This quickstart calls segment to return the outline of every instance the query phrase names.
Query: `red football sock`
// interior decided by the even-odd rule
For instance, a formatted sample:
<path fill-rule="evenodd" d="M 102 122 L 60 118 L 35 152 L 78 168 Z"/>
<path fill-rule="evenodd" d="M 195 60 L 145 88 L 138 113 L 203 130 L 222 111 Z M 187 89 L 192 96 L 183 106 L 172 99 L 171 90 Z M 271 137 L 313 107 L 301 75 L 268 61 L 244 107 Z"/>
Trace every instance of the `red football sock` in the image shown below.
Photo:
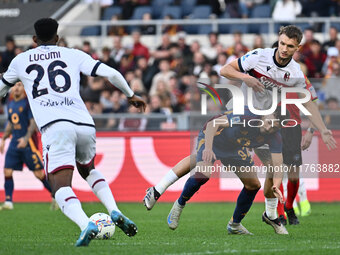
<path fill-rule="evenodd" d="M 282 215 L 283 215 L 286 220 L 286 216 L 284 212 L 284 204 L 280 203 L 280 201 L 278 202 L 277 211 L 279 216 Z M 280 186 L 280 190 L 282 194 L 283 196 L 284 194 L 284 192 L 282 182 Z"/>
<path fill-rule="evenodd" d="M 292 209 L 293 207 L 293 202 L 295 198 L 298 191 L 299 185 L 299 181 L 298 181 L 295 183 L 292 182 L 288 180 L 287 189 L 287 195 L 286 208 L 288 209 Z"/>

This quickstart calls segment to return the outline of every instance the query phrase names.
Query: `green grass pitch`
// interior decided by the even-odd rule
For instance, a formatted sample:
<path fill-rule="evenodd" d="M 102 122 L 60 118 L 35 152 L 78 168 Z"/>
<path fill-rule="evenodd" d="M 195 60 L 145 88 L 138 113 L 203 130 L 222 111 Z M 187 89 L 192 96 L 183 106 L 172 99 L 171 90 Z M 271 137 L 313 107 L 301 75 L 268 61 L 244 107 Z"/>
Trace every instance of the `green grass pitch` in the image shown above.
<path fill-rule="evenodd" d="M 195 255 L 224 254 L 340 254 L 340 204 L 312 204 L 312 216 L 300 218 L 301 225 L 297 226 L 287 226 L 290 236 L 280 236 L 275 234 L 272 228 L 261 221 L 261 214 L 264 209 L 264 204 L 260 203 L 254 204 L 243 223 L 255 236 L 231 236 L 227 234 L 226 224 L 232 214 L 235 203 L 188 203 L 182 215 L 179 227 L 174 231 L 168 229 L 166 219 L 172 204 L 160 203 L 155 206 L 152 211 L 147 211 L 142 204 L 130 203 L 123 203 L 119 204 L 121 210 L 138 224 L 139 232 L 135 237 L 130 238 L 124 235 L 122 231 L 117 228 L 113 240 L 93 240 L 88 247 L 76 248 L 74 244 L 80 232 L 77 226 L 69 220 L 59 211 L 50 211 L 48 204 L 41 203 L 23 204 L 16 203 L 14 211 L 0 211 L 1 226 L 0 237 L 0 254 L 56 254 L 60 255 L 75 254 L 126 254 L 130 255 L 139 254 Z M 107 212 L 100 203 L 83 203 L 83 207 L 88 215 L 98 212 Z"/>

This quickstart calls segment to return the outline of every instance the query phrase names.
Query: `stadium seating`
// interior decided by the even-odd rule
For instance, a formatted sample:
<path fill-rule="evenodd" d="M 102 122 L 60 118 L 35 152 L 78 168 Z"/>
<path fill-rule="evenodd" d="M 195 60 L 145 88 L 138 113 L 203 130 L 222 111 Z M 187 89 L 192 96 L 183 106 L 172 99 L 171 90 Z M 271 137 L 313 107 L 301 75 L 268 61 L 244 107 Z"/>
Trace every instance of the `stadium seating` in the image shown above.
<path fill-rule="evenodd" d="M 218 25 L 218 32 L 222 34 L 226 34 L 229 33 L 229 29 L 230 25 L 228 24 L 220 24 L 222 25 Z M 230 16 L 228 12 L 223 13 L 220 17 L 222 19 L 230 19 Z"/>
<path fill-rule="evenodd" d="M 313 24 L 307 23 L 295 23 L 297 24 L 293 24 L 297 26 L 303 31 L 308 28 L 313 27 Z"/>
<path fill-rule="evenodd" d="M 152 14 L 152 8 L 149 6 L 139 6 L 141 7 L 136 7 L 131 18 L 133 20 L 142 20 L 143 16 L 145 13 L 149 13 Z"/>
<path fill-rule="evenodd" d="M 112 16 L 121 14 L 122 12 L 122 11 L 121 7 L 117 6 L 112 6 L 114 7 L 109 7 L 105 9 L 102 17 L 102 20 L 111 20 Z"/>
<path fill-rule="evenodd" d="M 165 16 L 170 14 L 174 19 L 181 19 L 182 11 L 181 13 L 181 8 L 178 6 L 165 6 L 162 11 L 161 18 L 163 19 Z"/>
<path fill-rule="evenodd" d="M 331 25 L 333 27 L 337 28 L 338 31 L 340 31 L 340 23 L 336 23 L 332 22 Z"/>
<path fill-rule="evenodd" d="M 212 26 L 210 25 L 203 25 L 199 26 L 197 33 L 200 34 L 208 34 L 212 32 L 213 30 L 212 31 Z"/>
<path fill-rule="evenodd" d="M 196 6 L 192 11 L 191 15 L 190 15 L 192 19 L 208 19 L 211 13 L 211 7 L 207 5 L 203 5 L 199 6 Z M 184 26 L 184 30 L 188 33 L 193 34 L 199 33 L 198 32 L 200 28 L 199 27 L 204 25 L 193 25 L 189 26 Z"/>
<path fill-rule="evenodd" d="M 145 13 L 149 13 L 152 14 L 152 10 L 151 6 L 139 6 L 141 7 L 136 7 L 131 18 L 131 20 L 142 20 L 143 16 Z M 135 26 L 126 26 L 127 32 L 131 33 L 132 31 L 137 29 L 137 27 Z"/>
<path fill-rule="evenodd" d="M 251 18 L 270 18 L 271 16 L 271 9 L 270 5 L 257 5 L 259 6 L 255 6 L 251 12 L 250 17 Z M 249 32 L 254 33 L 268 33 L 269 30 L 268 25 L 269 24 L 251 24 L 249 27 Z"/>
<path fill-rule="evenodd" d="M 169 5 L 173 4 L 173 0 L 153 0 L 152 3 L 152 15 L 154 19 L 156 19 L 160 18 L 162 13 L 167 7 Z"/>
<path fill-rule="evenodd" d="M 79 35 L 84 36 L 96 36 L 100 35 L 100 26 L 88 26 L 90 27 L 85 27 L 81 30 L 81 34 Z"/>
<path fill-rule="evenodd" d="M 182 0 L 181 3 L 182 16 L 186 16 L 190 14 L 191 14 L 192 11 L 196 5 L 196 1 L 198 0 Z"/>
<path fill-rule="evenodd" d="M 231 24 L 229 28 L 229 33 L 233 33 L 238 32 L 244 33 L 242 34 L 248 33 L 248 25 L 246 24 Z"/>

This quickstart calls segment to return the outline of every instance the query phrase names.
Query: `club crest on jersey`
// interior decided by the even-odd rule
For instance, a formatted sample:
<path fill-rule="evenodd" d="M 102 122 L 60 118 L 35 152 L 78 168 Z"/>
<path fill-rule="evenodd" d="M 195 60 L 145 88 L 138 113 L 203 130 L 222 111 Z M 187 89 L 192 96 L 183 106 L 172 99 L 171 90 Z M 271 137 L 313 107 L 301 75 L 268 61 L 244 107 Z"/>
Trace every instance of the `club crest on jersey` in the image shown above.
<path fill-rule="evenodd" d="M 238 115 L 237 117 L 233 117 L 231 120 L 232 123 L 240 123 L 241 121 L 240 117 Z"/>
<path fill-rule="evenodd" d="M 290 73 L 288 72 L 286 72 L 284 76 L 284 81 L 288 82 L 286 81 L 288 81 L 290 77 Z"/>

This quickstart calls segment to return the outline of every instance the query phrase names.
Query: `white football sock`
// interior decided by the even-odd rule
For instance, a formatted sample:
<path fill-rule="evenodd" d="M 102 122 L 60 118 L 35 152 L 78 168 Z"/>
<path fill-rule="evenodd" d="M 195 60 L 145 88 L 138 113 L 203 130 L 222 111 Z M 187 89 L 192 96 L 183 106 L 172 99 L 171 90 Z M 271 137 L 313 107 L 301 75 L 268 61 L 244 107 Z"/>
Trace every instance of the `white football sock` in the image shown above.
<path fill-rule="evenodd" d="M 155 187 L 156 190 L 161 194 L 163 194 L 167 188 L 179 179 L 179 177 L 175 174 L 173 170 L 171 169 L 161 180 Z"/>
<path fill-rule="evenodd" d="M 278 198 L 265 198 L 265 205 L 266 215 L 267 215 L 269 219 L 273 220 L 277 218 L 277 212 Z"/>
<path fill-rule="evenodd" d="M 293 203 L 293 208 L 294 208 L 298 207 L 297 200 L 295 199 Z"/>
<path fill-rule="evenodd" d="M 299 184 L 298 194 L 300 198 L 300 202 L 302 202 L 306 200 L 307 200 L 307 195 L 306 186 L 304 181 L 302 177 L 300 177 Z"/>
<path fill-rule="evenodd" d="M 104 205 L 107 209 L 110 215 L 113 210 L 120 212 L 118 208 L 112 193 L 106 181 L 104 176 L 97 170 L 93 169 L 90 173 L 86 180 L 91 188 L 93 192 Z"/>
<path fill-rule="evenodd" d="M 90 220 L 82 209 L 81 204 L 71 187 L 60 187 L 55 194 L 55 199 L 57 202 L 62 211 L 65 215 L 79 226 L 81 230 L 84 230 L 87 226 Z"/>

